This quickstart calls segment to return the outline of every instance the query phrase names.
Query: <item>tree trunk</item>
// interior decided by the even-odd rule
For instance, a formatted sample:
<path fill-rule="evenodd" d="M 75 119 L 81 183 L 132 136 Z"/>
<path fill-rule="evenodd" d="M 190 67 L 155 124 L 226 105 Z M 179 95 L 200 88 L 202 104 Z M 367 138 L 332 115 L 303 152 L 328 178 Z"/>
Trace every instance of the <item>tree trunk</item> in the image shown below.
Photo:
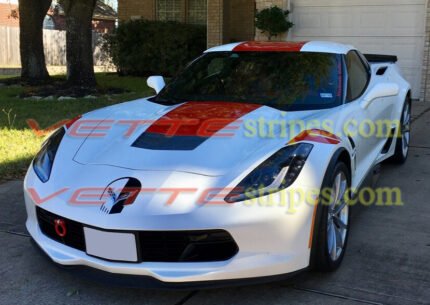
<path fill-rule="evenodd" d="M 92 17 L 97 0 L 63 0 L 61 3 L 65 11 L 66 17 L 66 28 L 67 72 L 67 79 L 69 84 L 73 86 L 90 87 L 96 87 L 96 82 L 94 68 L 92 42 Z"/>
<path fill-rule="evenodd" d="M 20 45 L 21 63 L 22 69 L 21 76 L 24 81 L 33 82 L 38 82 L 45 81 L 50 77 L 46 68 L 43 41 L 43 21 L 51 4 L 52 0 L 19 0 L 19 12 L 20 34 Z"/>

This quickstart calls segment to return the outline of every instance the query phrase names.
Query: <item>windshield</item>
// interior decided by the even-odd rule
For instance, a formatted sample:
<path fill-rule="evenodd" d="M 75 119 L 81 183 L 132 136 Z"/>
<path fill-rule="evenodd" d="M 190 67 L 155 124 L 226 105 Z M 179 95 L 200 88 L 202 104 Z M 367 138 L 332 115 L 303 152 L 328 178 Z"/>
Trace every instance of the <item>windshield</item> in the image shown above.
<path fill-rule="evenodd" d="M 156 96 L 153 101 L 162 103 L 173 104 L 190 101 L 199 102 L 217 101 L 251 103 L 264 105 L 283 110 L 308 110 L 323 109 L 335 107 L 342 103 L 342 64 L 340 55 L 322 53 L 266 52 L 213 52 L 204 55 L 192 63 Z"/>

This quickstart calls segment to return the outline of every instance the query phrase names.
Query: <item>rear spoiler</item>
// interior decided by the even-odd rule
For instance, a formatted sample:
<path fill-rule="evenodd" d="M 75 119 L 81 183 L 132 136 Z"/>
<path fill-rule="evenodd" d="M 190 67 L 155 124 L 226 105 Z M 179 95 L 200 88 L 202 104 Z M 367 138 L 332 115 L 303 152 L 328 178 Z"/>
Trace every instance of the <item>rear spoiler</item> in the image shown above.
<path fill-rule="evenodd" d="M 368 62 L 373 63 L 395 63 L 398 61 L 398 57 L 394 55 L 386 55 L 368 54 L 364 54 L 364 55 Z"/>

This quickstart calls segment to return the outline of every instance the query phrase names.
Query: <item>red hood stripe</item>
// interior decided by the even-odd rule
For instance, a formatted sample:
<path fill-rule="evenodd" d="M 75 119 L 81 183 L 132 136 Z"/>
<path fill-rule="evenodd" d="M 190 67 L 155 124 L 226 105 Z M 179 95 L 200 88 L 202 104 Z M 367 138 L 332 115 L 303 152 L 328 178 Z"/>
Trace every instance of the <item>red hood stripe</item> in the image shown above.
<path fill-rule="evenodd" d="M 227 126 L 249 113 L 261 107 L 260 105 L 240 103 L 220 102 L 187 102 L 174 109 L 163 116 L 156 121 L 147 129 L 146 133 L 151 133 L 160 134 L 168 136 L 197 136 L 203 134 L 208 137 L 213 135 Z"/>
<path fill-rule="evenodd" d="M 236 52 L 246 51 L 269 52 L 300 52 L 303 47 L 307 42 L 265 42 L 254 41 L 250 42 L 245 42 L 240 44 L 232 50 Z"/>

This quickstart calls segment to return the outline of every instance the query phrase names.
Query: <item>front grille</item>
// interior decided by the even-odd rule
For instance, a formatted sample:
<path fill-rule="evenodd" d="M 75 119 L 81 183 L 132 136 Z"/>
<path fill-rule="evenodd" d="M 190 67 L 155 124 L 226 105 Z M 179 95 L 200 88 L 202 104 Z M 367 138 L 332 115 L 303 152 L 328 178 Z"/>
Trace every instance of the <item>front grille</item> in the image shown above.
<path fill-rule="evenodd" d="M 141 245 L 141 257 L 143 261 L 180 262 L 200 262 L 221 261 L 228 260 L 238 252 L 238 247 L 230 235 L 226 231 L 220 230 L 213 230 L 211 231 L 177 231 L 171 232 L 167 231 L 155 232 L 139 232 L 139 238 Z"/>
<path fill-rule="evenodd" d="M 138 262 L 205 262 L 224 261 L 229 259 L 236 255 L 239 249 L 236 243 L 228 232 L 221 230 L 204 230 L 202 231 L 141 231 L 137 232 L 123 231 L 117 232 L 130 233 L 136 233 L 139 259 Z M 61 217 L 37 207 L 37 217 L 41 231 L 48 237 L 68 246 L 86 252 L 83 224 Z M 67 234 L 64 238 L 59 237 L 56 233 L 54 224 L 56 219 L 62 219 L 66 222 Z"/>
<path fill-rule="evenodd" d="M 82 251 L 86 251 L 86 247 L 85 242 L 83 228 L 82 224 L 56 215 L 47 211 L 37 207 L 37 217 L 40 229 L 46 236 L 54 240 L 62 243 L 68 246 Z M 63 238 L 58 236 L 55 230 L 55 220 L 60 218 L 66 222 L 67 235 Z"/>

